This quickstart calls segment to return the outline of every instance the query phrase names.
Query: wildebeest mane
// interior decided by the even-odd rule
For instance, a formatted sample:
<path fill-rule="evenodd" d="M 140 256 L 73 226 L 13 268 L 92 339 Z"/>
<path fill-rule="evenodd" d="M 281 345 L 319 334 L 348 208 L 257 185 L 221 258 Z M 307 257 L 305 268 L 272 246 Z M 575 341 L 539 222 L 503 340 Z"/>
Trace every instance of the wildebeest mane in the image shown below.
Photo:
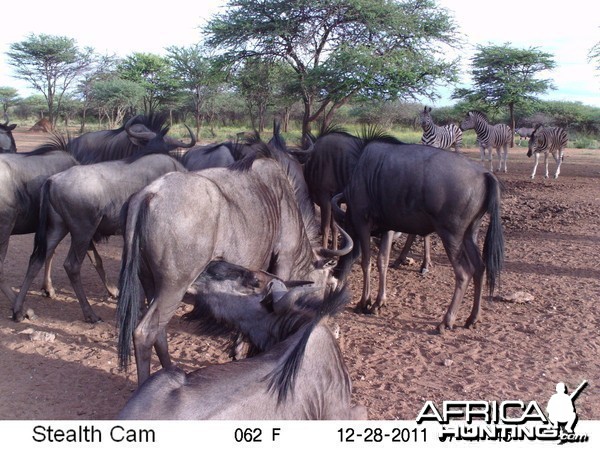
<path fill-rule="evenodd" d="M 313 331 L 320 322 L 337 313 L 342 307 L 348 303 L 350 299 L 350 295 L 346 288 L 342 287 L 332 292 L 326 297 L 312 322 L 307 325 L 298 343 L 293 347 L 284 360 L 280 362 L 276 368 L 265 378 L 269 380 L 269 392 L 278 391 L 278 404 L 282 403 L 293 388 L 302 362 L 308 341 Z"/>
<path fill-rule="evenodd" d="M 65 136 L 57 132 L 53 132 L 49 138 L 49 141 L 43 144 L 31 151 L 23 154 L 25 157 L 32 156 L 37 156 L 46 154 L 55 151 L 60 151 L 69 152 L 69 145 L 72 140 L 71 140 L 70 136 L 65 137 Z"/>
<path fill-rule="evenodd" d="M 363 146 L 375 141 L 385 143 L 399 145 L 406 144 L 388 133 L 380 127 L 376 125 L 364 125 L 361 129 L 360 138 L 363 142 Z"/>

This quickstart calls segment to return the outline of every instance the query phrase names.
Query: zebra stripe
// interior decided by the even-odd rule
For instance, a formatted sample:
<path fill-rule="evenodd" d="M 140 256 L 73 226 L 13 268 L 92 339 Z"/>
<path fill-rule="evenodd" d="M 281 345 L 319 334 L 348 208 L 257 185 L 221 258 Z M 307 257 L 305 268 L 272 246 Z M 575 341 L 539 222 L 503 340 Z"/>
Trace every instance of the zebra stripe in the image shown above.
<path fill-rule="evenodd" d="M 512 133 L 510 127 L 504 124 L 499 124 L 493 125 L 489 123 L 486 116 L 482 113 L 478 111 L 470 111 L 461 124 L 461 130 L 474 129 L 477 135 L 481 157 L 481 161 L 484 161 L 486 149 L 489 149 L 490 170 L 493 170 L 493 162 L 492 149 L 495 148 L 499 159 L 498 171 L 501 171 L 503 166 L 505 172 L 507 172 L 507 163 L 508 147 L 512 139 Z M 501 147 L 503 150 L 503 154 L 501 154 Z"/>
<path fill-rule="evenodd" d="M 562 128 L 558 127 L 544 127 L 538 124 L 532 134 L 529 143 L 529 149 L 527 155 L 529 158 L 533 153 L 535 156 L 535 162 L 531 177 L 534 179 L 539 159 L 540 152 L 544 154 L 545 173 L 545 178 L 549 177 L 548 166 L 548 153 L 551 153 L 557 164 L 554 178 L 558 178 L 563 158 L 564 148 L 567 146 L 568 138 L 566 131 Z"/>
<path fill-rule="evenodd" d="M 439 126 L 435 125 L 431 116 L 431 107 L 425 107 L 423 111 L 420 114 L 420 119 L 423 130 L 423 134 L 421 142 L 423 145 L 427 145 L 443 149 L 449 149 L 454 146 L 455 151 L 459 152 L 462 145 L 462 130 L 454 124 Z"/>

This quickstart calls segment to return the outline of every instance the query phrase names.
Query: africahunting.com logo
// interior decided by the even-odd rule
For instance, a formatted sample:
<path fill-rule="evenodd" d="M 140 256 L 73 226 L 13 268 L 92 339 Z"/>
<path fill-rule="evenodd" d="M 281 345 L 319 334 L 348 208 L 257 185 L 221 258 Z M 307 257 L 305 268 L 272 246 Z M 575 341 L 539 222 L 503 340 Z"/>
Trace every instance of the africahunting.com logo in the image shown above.
<path fill-rule="evenodd" d="M 479 441 L 511 441 L 538 440 L 566 442 L 587 442 L 589 438 L 586 434 L 575 434 L 575 427 L 578 419 L 574 402 L 589 382 L 584 381 L 569 395 L 567 386 L 560 381 L 556 386 L 556 391 L 548 402 L 545 414 L 536 401 L 526 403 L 520 400 L 496 401 L 443 401 L 440 410 L 431 400 L 425 403 L 416 420 L 417 424 L 428 422 L 437 422 L 443 426 L 438 438 L 443 442 L 456 440 Z"/>

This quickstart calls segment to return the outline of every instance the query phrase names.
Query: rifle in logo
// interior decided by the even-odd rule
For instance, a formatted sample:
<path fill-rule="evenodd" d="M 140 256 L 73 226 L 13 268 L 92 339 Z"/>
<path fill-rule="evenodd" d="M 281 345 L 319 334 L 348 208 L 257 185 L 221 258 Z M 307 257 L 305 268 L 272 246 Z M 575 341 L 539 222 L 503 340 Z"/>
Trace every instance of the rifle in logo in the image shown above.
<path fill-rule="evenodd" d="M 557 428 L 564 427 L 564 433 L 573 434 L 575 425 L 578 419 L 574 404 L 576 399 L 584 388 L 588 385 L 588 381 L 584 380 L 572 394 L 568 395 L 566 385 L 561 382 L 557 383 L 556 388 L 556 393 L 552 395 L 547 406 L 548 418 L 553 425 Z"/>

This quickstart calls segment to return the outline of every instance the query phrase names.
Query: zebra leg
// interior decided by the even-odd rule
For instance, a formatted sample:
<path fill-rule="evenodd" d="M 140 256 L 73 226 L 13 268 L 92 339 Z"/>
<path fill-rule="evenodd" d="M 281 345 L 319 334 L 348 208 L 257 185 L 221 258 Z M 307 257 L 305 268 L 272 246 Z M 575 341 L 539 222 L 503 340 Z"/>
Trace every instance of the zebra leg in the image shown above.
<path fill-rule="evenodd" d="M 534 179 L 539 160 L 539 153 L 537 152 L 534 153 L 535 161 L 534 166 L 531 175 L 531 179 Z"/>
<path fill-rule="evenodd" d="M 544 152 L 544 156 L 545 174 L 545 178 L 548 178 L 549 176 L 549 172 L 548 163 L 549 165 L 548 158 L 548 151 Z"/>
<path fill-rule="evenodd" d="M 504 173 L 507 173 L 507 162 L 508 150 L 508 146 L 506 143 L 503 147 L 503 153 Z"/>
<path fill-rule="evenodd" d="M 558 152 L 557 156 L 555 155 L 553 155 L 557 164 L 556 170 L 554 176 L 555 179 L 558 178 L 558 177 L 560 173 L 560 168 L 563 158 L 563 151 L 562 149 Z"/>

